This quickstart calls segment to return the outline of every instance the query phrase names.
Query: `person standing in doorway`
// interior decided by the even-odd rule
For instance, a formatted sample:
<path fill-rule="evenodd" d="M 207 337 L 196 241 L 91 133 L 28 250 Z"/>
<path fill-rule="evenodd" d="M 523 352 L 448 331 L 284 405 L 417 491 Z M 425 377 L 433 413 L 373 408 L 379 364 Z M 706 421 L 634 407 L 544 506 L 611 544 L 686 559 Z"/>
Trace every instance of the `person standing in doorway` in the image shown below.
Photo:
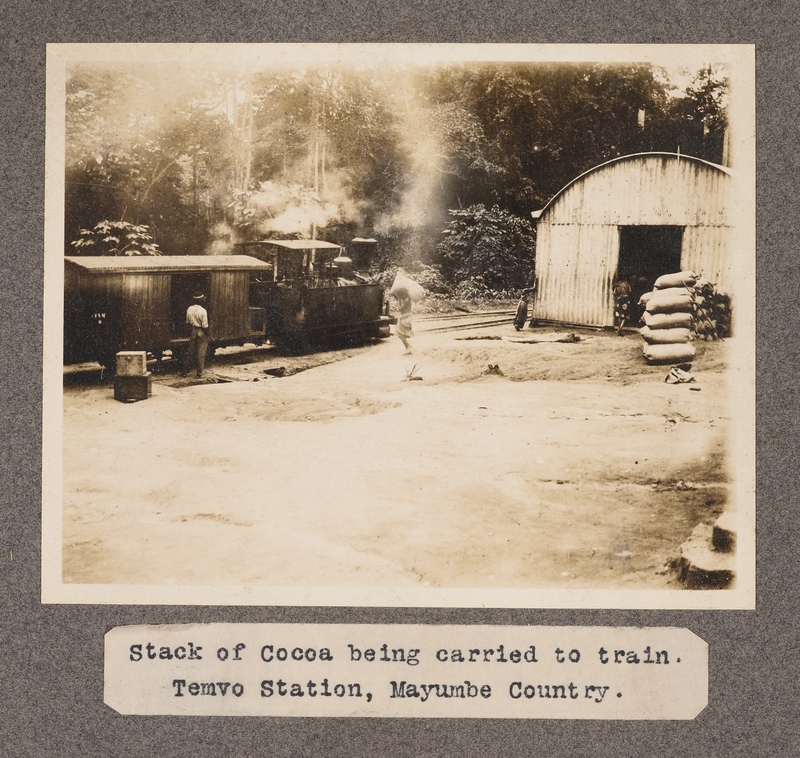
<path fill-rule="evenodd" d="M 528 318 L 528 309 L 530 294 L 529 290 L 523 290 L 522 294 L 518 303 L 513 323 L 513 325 L 516 331 L 520 331 L 523 329 Z"/>
<path fill-rule="evenodd" d="M 183 373 L 185 377 L 194 365 L 198 379 L 203 376 L 206 354 L 210 338 L 208 314 L 205 306 L 205 294 L 197 290 L 193 296 L 193 302 L 188 308 L 186 314 L 186 322 L 190 329 L 189 343 L 186 358 L 186 363 Z"/>
<path fill-rule="evenodd" d="M 629 280 L 617 280 L 613 287 L 614 305 L 614 316 L 617 333 L 621 334 L 623 329 L 631 323 L 632 307 L 632 289 Z"/>

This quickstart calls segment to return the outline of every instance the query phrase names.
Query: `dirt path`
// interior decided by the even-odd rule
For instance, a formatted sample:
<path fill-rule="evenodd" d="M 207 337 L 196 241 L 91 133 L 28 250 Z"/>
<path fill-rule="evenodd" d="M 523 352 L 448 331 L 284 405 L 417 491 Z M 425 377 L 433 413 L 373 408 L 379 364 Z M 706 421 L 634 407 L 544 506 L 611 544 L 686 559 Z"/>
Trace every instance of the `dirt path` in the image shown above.
<path fill-rule="evenodd" d="M 168 584 L 239 584 L 470 588 L 676 588 L 664 567 L 699 521 L 711 522 L 724 506 L 729 486 L 723 460 L 728 425 L 723 354 L 731 343 L 707 345 L 695 365 L 701 392 L 663 383 L 664 369 L 643 366 L 639 340 L 597 334 L 576 344 L 515 345 L 498 339 L 465 341 L 439 333 L 417 335 L 414 356 L 403 356 L 396 339 L 346 353 L 347 358 L 284 378 L 269 378 L 263 370 L 288 361 L 271 356 L 256 363 L 215 365 L 213 373 L 232 382 L 178 387 L 174 377 L 160 378 L 149 400 L 133 404 L 116 403 L 107 384 L 70 383 L 65 390 L 64 581 L 84 583 Z M 478 333 L 492 338 L 514 333 L 507 325 Z M 486 374 L 489 364 L 497 364 L 504 375 Z M 412 370 L 421 381 L 403 381 Z"/>

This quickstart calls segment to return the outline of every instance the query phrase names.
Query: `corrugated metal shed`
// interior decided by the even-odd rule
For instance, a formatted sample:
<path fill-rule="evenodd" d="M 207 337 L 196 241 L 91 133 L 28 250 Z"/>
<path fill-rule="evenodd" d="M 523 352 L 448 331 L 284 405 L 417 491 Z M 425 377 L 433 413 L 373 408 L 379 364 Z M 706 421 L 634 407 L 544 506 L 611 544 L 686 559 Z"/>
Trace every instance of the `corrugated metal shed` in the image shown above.
<path fill-rule="evenodd" d="M 536 266 L 538 285 L 533 306 L 534 319 L 603 326 L 613 326 L 613 287 L 615 278 L 620 272 L 621 252 L 627 270 L 636 270 L 638 256 L 643 262 L 642 274 L 653 279 L 658 265 L 657 254 L 651 250 L 631 248 L 631 240 L 649 238 L 635 233 L 638 229 L 657 236 L 660 229 L 676 248 L 673 255 L 663 257 L 666 274 L 677 267 L 694 270 L 715 282 L 722 291 L 729 291 L 731 271 L 729 251 L 731 222 L 728 199 L 730 176 L 729 169 L 694 158 L 668 153 L 647 153 L 625 156 L 602 164 L 579 176 L 554 196 L 544 208 L 531 214 L 537 221 Z"/>

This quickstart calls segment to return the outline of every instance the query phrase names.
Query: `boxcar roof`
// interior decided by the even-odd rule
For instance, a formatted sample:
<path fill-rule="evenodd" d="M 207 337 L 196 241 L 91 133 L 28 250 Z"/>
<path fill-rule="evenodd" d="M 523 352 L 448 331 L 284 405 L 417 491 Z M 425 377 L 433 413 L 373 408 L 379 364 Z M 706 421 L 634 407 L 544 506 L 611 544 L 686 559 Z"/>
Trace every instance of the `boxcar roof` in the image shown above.
<path fill-rule="evenodd" d="M 185 273 L 210 271 L 253 270 L 270 270 L 272 265 L 247 255 L 227 255 L 163 256 L 69 256 L 64 258 L 67 263 L 93 273 Z"/>
<path fill-rule="evenodd" d="M 342 246 L 322 240 L 300 240 L 266 240 L 237 243 L 240 246 L 245 247 L 249 245 L 273 245 L 284 248 L 294 250 L 329 249 L 339 248 Z"/>

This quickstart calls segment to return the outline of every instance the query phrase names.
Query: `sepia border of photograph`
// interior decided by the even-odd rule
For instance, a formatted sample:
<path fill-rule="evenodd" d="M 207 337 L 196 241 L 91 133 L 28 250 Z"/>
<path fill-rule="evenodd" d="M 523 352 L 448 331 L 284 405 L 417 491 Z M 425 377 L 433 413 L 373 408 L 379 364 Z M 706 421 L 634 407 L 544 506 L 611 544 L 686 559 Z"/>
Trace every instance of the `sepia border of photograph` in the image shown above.
<path fill-rule="evenodd" d="M 229 605 L 463 608 L 663 609 L 751 609 L 755 607 L 755 207 L 755 53 L 753 45 L 614 45 L 378 43 L 372 44 L 289 43 L 285 44 L 79 44 L 47 44 L 47 103 L 45 197 L 43 429 L 42 602 L 73 604 Z M 409 62 L 537 62 L 646 63 L 690 67 L 710 62 L 727 65 L 730 78 L 731 153 L 735 156 L 731 195 L 736 205 L 731 214 L 736 221 L 731 250 L 736 314 L 736 350 L 727 369 L 731 424 L 728 457 L 735 479 L 730 493 L 737 512 L 737 585 L 725 590 L 675 590 L 469 589 L 315 586 L 162 585 L 66 584 L 62 578 L 63 424 L 63 364 L 65 136 L 65 87 L 67 66 L 74 63 L 147 61 L 263 64 L 307 61 L 312 54 L 315 62 L 335 64 L 357 60 Z"/>

